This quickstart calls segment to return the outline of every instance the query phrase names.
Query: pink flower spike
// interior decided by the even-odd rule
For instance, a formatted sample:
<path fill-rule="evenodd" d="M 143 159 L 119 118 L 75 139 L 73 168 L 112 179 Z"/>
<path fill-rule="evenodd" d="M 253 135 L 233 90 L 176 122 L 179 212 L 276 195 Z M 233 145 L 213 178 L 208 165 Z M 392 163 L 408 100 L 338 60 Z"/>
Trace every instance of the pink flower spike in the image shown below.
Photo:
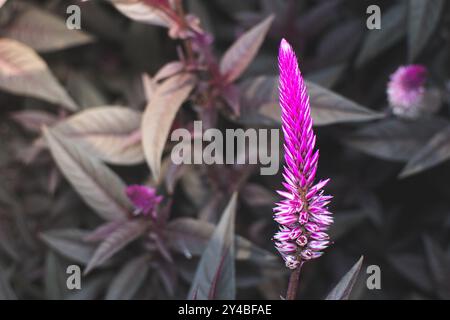
<path fill-rule="evenodd" d="M 329 244 L 329 235 L 325 232 L 333 220 L 326 206 L 332 197 L 323 195 L 323 189 L 330 179 L 323 180 L 314 185 L 319 157 L 319 152 L 315 149 L 316 137 L 314 133 L 309 100 L 307 89 L 298 66 L 297 58 L 290 44 L 284 38 L 280 44 L 278 61 L 280 73 L 279 82 L 279 95 L 281 110 L 282 128 L 284 136 L 285 165 L 283 169 L 284 182 L 282 184 L 284 189 L 277 192 L 284 199 L 276 204 L 274 220 L 280 224 L 280 231 L 274 238 L 276 247 L 285 261 L 286 266 L 291 269 L 297 269 L 302 262 L 322 256 L 322 252 Z M 288 232 L 289 237 L 285 237 Z"/>
<path fill-rule="evenodd" d="M 154 218 L 156 218 L 156 211 L 158 204 L 163 200 L 162 196 L 156 196 L 156 189 L 141 185 L 131 185 L 126 188 L 125 192 L 127 196 L 130 200 L 136 209 L 135 214 L 150 215 Z"/>

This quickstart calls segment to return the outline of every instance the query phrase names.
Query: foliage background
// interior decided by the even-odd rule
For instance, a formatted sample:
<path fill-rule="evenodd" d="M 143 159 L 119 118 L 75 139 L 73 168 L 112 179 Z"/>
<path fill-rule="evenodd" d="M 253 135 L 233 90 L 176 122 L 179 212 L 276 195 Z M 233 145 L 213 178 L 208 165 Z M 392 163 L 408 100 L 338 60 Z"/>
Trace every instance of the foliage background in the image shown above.
<path fill-rule="evenodd" d="M 254 167 L 212 166 L 165 167 L 163 160 L 162 182 L 156 184 L 146 163 L 138 134 L 141 114 L 151 98 L 152 86 L 141 79 L 143 74 L 154 76 L 163 65 L 178 59 L 177 48 L 183 48 L 181 40 L 168 38 L 167 29 L 129 19 L 104 0 L 78 3 L 82 9 L 82 33 L 61 28 L 70 1 L 10 1 L 0 9 L 0 37 L 19 41 L 37 52 L 54 76 L 38 74 L 37 79 L 27 75 L 12 87 L 3 70 L 0 77 L 0 299 L 92 299 L 96 298 L 145 299 L 186 298 L 201 255 L 233 192 L 238 191 L 235 232 L 263 250 L 236 261 L 236 298 L 278 299 L 286 289 L 288 274 L 275 252 L 271 239 L 276 227 L 272 219 L 272 209 L 282 176 L 260 176 Z M 378 1 L 382 11 L 382 30 L 367 31 L 365 9 L 374 1 L 186 0 L 185 10 L 199 17 L 202 28 L 214 36 L 214 54 L 219 58 L 240 35 L 272 13 L 275 18 L 260 49 L 241 77 L 234 82 L 231 100 L 241 102 L 239 115 L 219 97 L 214 97 L 210 107 L 220 111 L 212 123 L 221 128 L 242 127 L 278 128 L 274 81 L 277 47 L 281 38 L 286 37 L 294 46 L 300 58 L 300 66 L 307 79 L 320 86 L 312 101 L 320 151 L 319 176 L 332 178 L 327 191 L 334 196 L 332 207 L 336 221 L 332 231 L 333 245 L 321 259 L 307 264 L 302 272 L 299 299 L 323 299 L 362 254 L 365 258 L 362 272 L 350 297 L 355 299 L 450 299 L 449 196 L 450 153 L 449 112 L 449 38 L 450 12 L 445 1 Z M 70 146 L 80 144 L 82 152 L 75 162 L 95 162 L 88 176 L 105 176 L 106 163 L 123 182 L 105 182 L 123 197 L 123 185 L 136 183 L 156 186 L 165 197 L 164 210 L 170 211 L 172 219 L 189 217 L 198 222 L 198 230 L 182 228 L 176 233 L 206 233 L 188 245 L 191 251 L 198 251 L 191 260 L 171 247 L 168 259 L 151 238 L 154 231 L 143 230 L 138 239 L 113 256 L 94 263 L 99 266 L 84 278 L 81 291 L 69 291 L 65 288 L 67 264 L 91 264 L 99 243 L 85 241 L 85 236 L 103 223 L 100 204 L 86 203 L 77 191 L 84 185 L 74 188 L 61 174 L 46 146 L 53 138 L 56 148 L 61 145 L 74 154 Z M 390 113 L 386 98 L 386 83 L 397 67 L 412 62 L 424 64 L 429 70 L 429 85 L 440 89 L 442 106 L 437 116 L 412 120 L 399 120 Z M 97 106 L 123 106 L 132 113 L 89 116 L 77 130 L 111 122 L 107 134 L 111 140 L 101 141 L 102 156 L 84 147 L 90 133 L 52 130 L 43 140 L 41 129 L 63 123 L 74 113 L 78 114 Z M 200 98 L 208 79 L 202 75 L 194 91 L 178 113 L 172 127 L 189 126 L 195 118 L 208 119 L 207 109 Z M 365 266 L 378 264 L 382 272 L 382 290 L 367 290 Z M 3 42 L 0 46 L 0 70 L 5 67 L 1 62 L 11 58 L 2 48 Z M 121 143 L 135 149 L 124 156 L 116 147 Z M 221 233 L 223 246 L 231 232 L 229 227 Z M 149 121 L 157 132 L 161 122 Z M 128 158 L 118 165 L 123 159 L 108 161 L 112 156 Z M 111 246 L 121 247 L 120 239 Z M 19 59 L 19 68 L 27 64 Z M 171 240 L 162 240 L 169 248 Z M 252 85 L 262 85 L 252 91 Z"/>

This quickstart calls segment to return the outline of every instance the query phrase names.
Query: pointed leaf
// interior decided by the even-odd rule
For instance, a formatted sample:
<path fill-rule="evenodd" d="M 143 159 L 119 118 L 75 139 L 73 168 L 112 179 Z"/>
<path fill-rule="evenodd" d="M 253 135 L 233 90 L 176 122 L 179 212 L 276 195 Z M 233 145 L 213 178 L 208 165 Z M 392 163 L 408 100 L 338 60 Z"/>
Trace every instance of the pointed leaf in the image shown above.
<path fill-rule="evenodd" d="M 423 147 L 436 132 L 446 126 L 447 122 L 439 118 L 431 118 L 429 119 L 420 119 L 413 121 L 405 121 L 398 119 L 388 119 L 372 124 L 366 126 L 343 140 L 344 143 L 365 153 L 382 159 L 396 161 L 407 161 Z"/>
<path fill-rule="evenodd" d="M 345 213 L 343 212 L 338 212 L 334 214 L 334 222 L 331 226 L 329 232 L 329 237 L 335 241 L 346 234 L 359 224 L 366 218 L 366 214 L 358 209 L 354 211 L 350 211 Z"/>
<path fill-rule="evenodd" d="M 18 111 L 11 114 L 11 118 L 13 119 L 25 128 L 30 131 L 35 132 L 40 132 L 43 126 L 50 126 L 57 122 L 57 117 L 49 112 L 38 110 L 25 110 L 23 111 Z"/>
<path fill-rule="evenodd" d="M 132 210 L 132 206 L 125 194 L 125 185 L 119 177 L 115 173 L 96 158 L 90 155 L 82 148 L 66 138 L 62 135 L 44 128 L 44 135 L 49 146 L 52 155 L 62 173 L 77 191 L 87 204 L 103 218 L 107 220 L 118 220 L 125 219 Z"/>
<path fill-rule="evenodd" d="M 406 35 L 406 1 L 403 1 L 392 7 L 385 13 L 381 13 L 381 29 L 367 30 L 366 32 L 367 36 L 363 43 L 362 48 L 356 60 L 356 65 L 361 65 L 378 55 L 395 44 Z"/>
<path fill-rule="evenodd" d="M 198 220 L 190 218 L 178 218 L 169 223 L 166 230 L 167 236 L 168 246 L 188 257 L 200 255 L 203 253 L 214 231 L 214 225 L 205 221 Z M 256 246 L 246 239 L 240 236 L 235 236 L 236 248 L 236 260 L 247 260 L 260 265 L 271 263 L 275 263 L 277 260 L 273 254 Z"/>
<path fill-rule="evenodd" d="M 244 72 L 258 52 L 274 19 L 274 15 L 271 15 L 248 31 L 241 36 L 226 52 L 222 58 L 220 64 L 220 72 L 225 78 L 225 83 L 230 83 L 237 79 Z"/>
<path fill-rule="evenodd" d="M 147 222 L 139 219 L 135 219 L 126 222 L 108 236 L 99 246 L 96 250 L 89 262 L 83 274 L 87 274 L 95 268 L 101 265 L 131 242 L 142 236 L 149 226 Z"/>
<path fill-rule="evenodd" d="M 0 89 L 8 91 L 15 94 L 30 96 L 36 98 L 45 100 L 53 104 L 61 105 L 72 111 L 78 108 L 76 104 L 54 77 L 44 60 L 39 57 L 33 49 L 17 41 L 10 39 L 0 38 Z"/>
<path fill-rule="evenodd" d="M 6 277 L 6 275 L 2 267 L 0 265 L 0 300 L 17 300 L 17 298 L 14 292 L 9 283 L 9 281 Z"/>
<path fill-rule="evenodd" d="M 306 79 L 313 83 L 320 85 L 325 88 L 330 88 L 334 86 L 344 72 L 346 68 L 346 64 L 339 64 L 324 68 L 307 75 Z"/>
<path fill-rule="evenodd" d="M 256 183 L 248 183 L 241 189 L 241 199 L 248 205 L 252 207 L 271 206 L 279 200 L 272 191 L 261 185 Z"/>
<path fill-rule="evenodd" d="M 116 220 L 114 221 L 110 221 L 103 224 L 98 227 L 84 237 L 85 242 L 99 242 L 104 240 L 105 239 L 112 233 L 125 223 L 126 223 L 126 221 L 120 220 Z"/>
<path fill-rule="evenodd" d="M 78 301 L 81 300 L 85 300 L 90 301 L 98 299 L 103 299 L 105 291 L 111 281 L 111 273 L 104 273 L 98 274 L 83 278 L 82 285 L 82 290 L 73 290 L 66 298 L 66 300 L 74 300 Z"/>
<path fill-rule="evenodd" d="M 389 256 L 389 261 L 396 270 L 400 276 L 404 277 L 408 281 L 416 286 L 420 289 L 428 293 L 432 291 L 432 281 L 431 276 L 428 271 L 425 259 L 421 256 L 407 253 L 396 253 Z"/>
<path fill-rule="evenodd" d="M 129 261 L 119 272 L 110 285 L 106 294 L 106 300 L 128 300 L 132 299 L 135 294 L 138 290 L 143 284 L 147 276 L 149 269 L 149 256 L 144 255 Z"/>
<path fill-rule="evenodd" d="M 410 0 L 408 6 L 408 48 L 409 60 L 413 61 L 425 46 L 430 39 L 431 36 L 439 21 L 440 15 L 445 4 L 444 0 L 423 1 L 421 0 Z"/>
<path fill-rule="evenodd" d="M 368 121 L 383 118 L 385 115 L 366 108 L 332 91 L 311 82 L 307 81 L 307 87 L 310 98 L 312 117 L 315 125 L 325 125 L 346 122 L 355 122 Z"/>
<path fill-rule="evenodd" d="M 191 299 L 195 297 L 196 300 L 208 300 L 223 299 L 230 300 L 235 299 L 235 293 L 236 287 L 235 280 L 234 229 L 237 194 L 234 194 L 223 214 L 217 227 L 200 260 L 188 297 Z"/>
<path fill-rule="evenodd" d="M 163 12 L 147 4 L 142 0 L 109 0 L 115 7 L 119 11 L 124 15 L 129 18 L 136 21 L 148 24 L 166 27 L 170 26 L 171 20 Z"/>
<path fill-rule="evenodd" d="M 64 49 L 89 43 L 93 41 L 92 37 L 81 31 L 68 29 L 64 20 L 47 12 L 31 6 L 26 6 L 13 20 L 11 24 L 7 25 L 5 29 L 1 31 L 1 35 L 5 37 L 14 39 L 23 43 L 40 52 L 46 52 Z"/>
<path fill-rule="evenodd" d="M 44 278 L 45 286 L 45 291 L 46 299 L 53 300 L 59 300 L 63 299 L 68 291 L 66 284 L 67 274 L 60 257 L 52 251 L 48 251 L 45 262 L 45 274 Z"/>
<path fill-rule="evenodd" d="M 85 72 L 79 72 L 72 70 L 67 77 L 67 90 L 71 96 L 75 99 L 82 109 L 86 109 L 95 106 L 103 106 L 108 104 L 108 99 L 99 87 L 99 84 L 94 80 L 92 75 L 89 75 Z"/>
<path fill-rule="evenodd" d="M 103 106 L 89 109 L 70 117 L 56 126 L 53 130 L 64 135 L 70 141 L 80 146 L 89 154 L 111 164 L 122 165 L 131 165 L 140 163 L 144 161 L 144 156 L 139 134 L 142 115 L 138 112 L 127 108 L 115 106 Z M 138 134 L 138 138 L 133 138 Z"/>
<path fill-rule="evenodd" d="M 436 134 L 420 149 L 414 154 L 405 167 L 400 175 L 401 178 L 413 175 L 433 167 L 441 163 L 450 159 L 450 126 L 448 126 Z"/>
<path fill-rule="evenodd" d="M 143 116 L 141 128 L 142 136 L 142 141 L 146 160 L 153 174 L 155 181 L 159 179 L 161 165 L 162 153 L 174 119 L 183 102 L 187 99 L 195 84 L 195 79 L 192 75 L 183 73 L 172 77 L 161 84 L 157 89 L 147 106 Z"/>
<path fill-rule="evenodd" d="M 70 260 L 76 262 L 86 265 L 90 259 L 95 250 L 95 245 L 83 241 L 84 237 L 89 233 L 87 231 L 76 229 L 61 229 L 59 230 L 53 230 L 47 231 L 41 234 L 40 237 L 51 249 Z"/>
<path fill-rule="evenodd" d="M 427 256 L 427 260 L 431 273 L 431 275 L 434 281 L 435 289 L 440 298 L 446 300 L 450 299 L 450 258 L 446 254 L 446 252 L 442 249 L 434 242 L 430 238 L 426 237 L 425 240 L 425 247 Z"/>
<path fill-rule="evenodd" d="M 180 72 L 184 69 L 184 63 L 183 63 L 179 61 L 173 61 L 164 65 L 155 75 L 153 79 L 153 81 L 158 82 L 165 79 L 175 75 L 176 74 Z"/>
<path fill-rule="evenodd" d="M 359 274 L 363 261 L 363 256 L 361 256 L 357 263 L 349 270 L 339 282 L 333 290 L 327 296 L 326 300 L 348 300 L 350 294 Z"/>
<path fill-rule="evenodd" d="M 318 126 L 339 123 L 368 121 L 376 119 L 383 118 L 385 115 L 366 108 L 332 91 L 310 81 L 306 81 L 311 107 L 312 116 L 314 125 Z M 245 101 L 250 101 L 251 106 L 253 98 L 256 100 L 252 103 L 258 103 L 261 105 L 260 110 L 260 114 L 277 122 L 281 122 L 281 108 L 279 107 L 277 87 L 278 85 L 278 78 L 274 76 L 270 77 L 260 77 L 253 79 L 253 84 L 246 85 L 244 96 Z M 243 106 L 247 105 L 244 101 Z"/>

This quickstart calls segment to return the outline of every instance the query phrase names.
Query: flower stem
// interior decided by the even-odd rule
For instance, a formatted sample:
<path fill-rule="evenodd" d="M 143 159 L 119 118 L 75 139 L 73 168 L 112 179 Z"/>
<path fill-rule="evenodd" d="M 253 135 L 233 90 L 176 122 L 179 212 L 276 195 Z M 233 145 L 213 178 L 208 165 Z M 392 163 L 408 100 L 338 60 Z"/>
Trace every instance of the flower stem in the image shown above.
<path fill-rule="evenodd" d="M 178 15 L 181 20 L 181 23 L 183 27 L 189 29 L 189 24 L 187 23 L 184 9 L 183 5 L 182 0 L 179 0 L 175 1 L 175 11 L 176 9 Z M 194 56 L 192 48 L 191 40 L 186 38 L 183 42 L 188 57 L 188 61 L 190 64 L 193 60 Z"/>
<path fill-rule="evenodd" d="M 297 291 L 299 282 L 301 267 L 302 267 L 302 263 L 300 262 L 299 266 L 294 270 L 292 272 L 290 276 L 287 293 L 286 296 L 286 300 L 295 300 L 297 295 Z"/>

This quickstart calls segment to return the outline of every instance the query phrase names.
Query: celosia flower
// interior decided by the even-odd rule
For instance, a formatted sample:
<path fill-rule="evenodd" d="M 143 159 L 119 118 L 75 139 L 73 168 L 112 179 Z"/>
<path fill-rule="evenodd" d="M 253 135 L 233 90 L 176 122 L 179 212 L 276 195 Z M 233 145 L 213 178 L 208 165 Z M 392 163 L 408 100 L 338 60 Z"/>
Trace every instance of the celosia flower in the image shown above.
<path fill-rule="evenodd" d="M 148 215 L 156 219 L 156 211 L 158 204 L 163 200 L 162 196 L 157 196 L 155 189 L 146 186 L 138 185 L 131 185 L 126 188 L 126 194 L 136 209 L 134 213 L 136 214 Z"/>
<path fill-rule="evenodd" d="M 395 115 L 406 118 L 417 118 L 420 114 L 427 113 L 431 113 L 436 111 L 440 104 L 433 103 L 435 99 L 427 99 L 429 93 L 425 87 L 425 83 L 427 76 L 427 69 L 421 65 L 411 65 L 407 66 L 401 66 L 391 75 L 389 83 L 388 82 L 387 93 L 389 102 Z"/>
<path fill-rule="evenodd" d="M 284 137 L 285 164 L 283 174 L 285 191 L 277 191 L 284 199 L 278 203 L 274 210 L 274 220 L 280 224 L 280 230 L 274 237 L 276 247 L 282 256 L 288 268 L 295 269 L 304 261 L 320 257 L 323 251 L 329 244 L 329 237 L 326 232 L 333 221 L 327 207 L 332 197 L 325 195 L 323 190 L 329 179 L 314 184 L 319 158 L 319 151 L 315 149 L 316 136 L 313 131 L 310 105 L 306 87 L 298 66 L 297 58 L 291 46 L 283 38 L 279 51 L 279 67 L 280 71 L 279 86 L 280 103 L 282 111 L 282 126 Z"/>

